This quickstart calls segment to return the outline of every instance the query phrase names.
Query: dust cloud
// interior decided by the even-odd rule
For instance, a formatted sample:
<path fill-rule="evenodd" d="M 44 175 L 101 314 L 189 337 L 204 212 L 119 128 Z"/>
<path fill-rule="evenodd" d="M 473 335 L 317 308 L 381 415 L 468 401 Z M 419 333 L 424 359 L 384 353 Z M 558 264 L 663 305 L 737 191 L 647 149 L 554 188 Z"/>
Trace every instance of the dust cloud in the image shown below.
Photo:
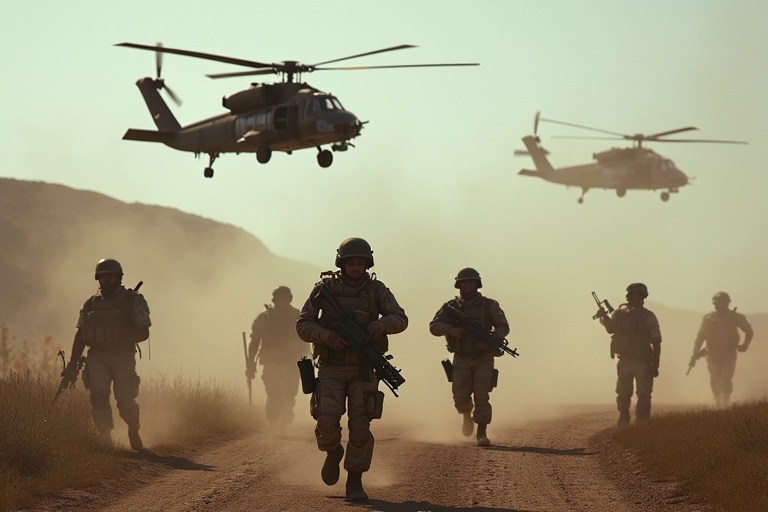
<path fill-rule="evenodd" d="M 94 193 L 38 184 L 33 192 L 27 191 L 26 205 L 44 203 L 46 209 L 29 211 L 26 220 L 28 266 L 38 278 L 40 295 L 18 312 L 12 326 L 25 324 L 38 336 L 51 334 L 69 352 L 77 314 L 84 300 L 97 289 L 92 270 L 99 259 L 112 256 L 123 264 L 125 286 L 133 287 L 141 279 L 153 322 L 150 341 L 143 343 L 137 370 L 145 381 L 178 376 L 200 383 L 212 382 L 237 389 L 247 404 L 242 336 L 279 284 L 292 288 L 295 306 L 300 308 L 322 270 L 331 269 L 337 245 L 346 236 L 367 236 L 361 226 L 338 227 L 327 235 L 326 256 L 317 266 L 299 262 L 315 258 L 297 253 L 294 260 L 272 254 L 257 238 L 238 228 L 163 207 L 121 203 Z M 391 363 L 401 369 L 406 381 L 396 398 L 381 384 L 386 396 L 382 421 L 403 425 L 403 435 L 430 442 L 452 442 L 461 439 L 460 422 L 440 361 L 448 357 L 444 339 L 430 335 L 427 325 L 440 305 L 454 296 L 453 280 L 457 270 L 468 265 L 478 269 L 483 279 L 482 293 L 499 301 L 510 322 L 509 346 L 519 349 L 519 359 L 504 355 L 496 360 L 500 382 L 491 395 L 494 422 L 514 423 L 555 416 L 570 405 L 613 405 L 615 398 L 615 364 L 608 352 L 609 336 L 591 317 L 596 308 L 589 293 L 597 286 L 599 294 L 617 307 L 624 292 L 613 281 L 563 268 L 536 264 L 541 255 L 530 249 L 534 244 L 513 244 L 500 239 L 492 252 L 480 250 L 485 234 L 465 234 L 465 245 L 454 251 L 436 241 L 451 240 L 447 228 L 436 228 L 425 245 L 424 232 L 415 227 L 397 232 L 380 231 L 370 238 L 376 258 L 375 272 L 392 291 L 409 316 L 409 329 L 390 338 Z M 689 376 L 685 375 L 698 325 L 706 311 L 675 310 L 655 301 L 653 283 L 647 307 L 657 314 L 664 337 L 660 377 L 655 382 L 655 403 L 704 406 L 711 402 L 705 361 L 701 359 Z M 733 400 L 763 398 L 767 381 L 758 363 L 766 357 L 767 316 L 760 313 L 749 317 L 757 334 L 749 352 L 739 355 Z M 307 395 L 298 395 L 295 427 L 312 436 Z M 263 409 L 264 393 L 258 374 L 254 384 L 254 408 Z M 418 215 L 426 221 L 441 225 L 419 206 L 419 212 L 404 210 L 403 216 Z M 499 263 L 497 252 L 516 262 L 514 266 Z M 538 235 L 520 230 L 516 234 L 518 241 Z M 171 431 L 175 418 L 166 418 Z M 45 230 L 33 231 L 37 225 L 47 226 Z"/>

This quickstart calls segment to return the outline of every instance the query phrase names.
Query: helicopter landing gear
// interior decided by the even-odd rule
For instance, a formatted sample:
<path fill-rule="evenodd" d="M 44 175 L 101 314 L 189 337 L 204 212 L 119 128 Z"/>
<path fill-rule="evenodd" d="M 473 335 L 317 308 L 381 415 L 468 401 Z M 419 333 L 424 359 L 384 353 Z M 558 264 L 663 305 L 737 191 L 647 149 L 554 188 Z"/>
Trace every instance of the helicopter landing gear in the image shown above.
<path fill-rule="evenodd" d="M 618 197 L 624 197 L 626 194 L 626 189 L 618 188 L 617 187 L 616 193 Z"/>
<path fill-rule="evenodd" d="M 319 165 L 323 168 L 327 168 L 332 164 L 333 160 L 333 155 L 331 151 L 327 150 L 322 150 L 318 145 L 318 149 L 317 160 Z"/>
<path fill-rule="evenodd" d="M 271 158 L 272 154 L 271 148 L 267 145 L 261 145 L 257 147 L 256 155 L 257 161 L 262 164 L 268 163 Z"/>
<path fill-rule="evenodd" d="M 662 192 L 660 196 L 662 201 L 665 202 L 666 202 L 669 200 L 670 196 L 668 192 Z"/>
<path fill-rule="evenodd" d="M 209 153 L 209 166 L 204 169 L 204 177 L 207 178 L 212 178 L 214 174 L 214 171 L 212 166 L 215 160 L 218 158 L 219 154 L 217 153 Z"/>

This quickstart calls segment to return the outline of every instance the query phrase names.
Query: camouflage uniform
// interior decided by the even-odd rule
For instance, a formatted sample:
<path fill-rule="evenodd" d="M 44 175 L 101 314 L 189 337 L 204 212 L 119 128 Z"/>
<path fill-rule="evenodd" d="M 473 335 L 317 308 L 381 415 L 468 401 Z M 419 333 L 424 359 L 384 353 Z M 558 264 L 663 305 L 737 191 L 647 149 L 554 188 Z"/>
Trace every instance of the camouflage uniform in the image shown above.
<path fill-rule="evenodd" d="M 649 419 L 651 411 L 651 399 L 654 377 L 658 375 L 660 356 L 661 333 L 658 321 L 654 313 L 642 306 L 630 309 L 623 303 L 610 317 L 600 318 L 607 332 L 613 334 L 612 349 L 618 356 L 616 394 L 617 408 L 620 414 L 619 424 L 627 424 L 630 418 L 629 411 L 634 384 L 636 383 L 637 401 L 635 411 L 639 420 Z"/>
<path fill-rule="evenodd" d="M 262 367 L 261 377 L 265 388 L 266 396 L 265 414 L 270 425 L 276 428 L 283 428 L 294 420 L 294 409 L 300 381 L 296 372 L 296 361 L 308 352 L 306 344 L 296 335 L 296 323 L 300 310 L 288 304 L 273 307 L 266 304 L 266 311 L 259 314 L 253 322 L 249 347 L 249 362 L 257 358 Z"/>
<path fill-rule="evenodd" d="M 473 338 L 452 338 L 450 331 L 455 324 L 446 311 L 446 304 L 456 308 L 483 326 L 497 338 L 501 340 L 506 337 L 510 329 L 504 312 L 497 301 L 483 296 L 478 291 L 476 296 L 469 300 L 457 297 L 443 305 L 429 325 L 430 331 L 434 336 L 446 336 L 448 351 L 454 354 L 453 359 L 452 390 L 455 407 L 459 413 L 473 413 L 474 422 L 481 425 L 491 424 L 492 409 L 489 399 L 493 387 L 494 365 L 494 358 L 502 355 L 502 351 L 493 349 L 480 350 Z"/>
<path fill-rule="evenodd" d="M 346 471 L 365 472 L 370 469 L 375 439 L 370 431 L 370 422 L 377 414 L 377 403 L 383 401 L 383 393 L 378 390 L 378 383 L 372 371 L 368 382 L 362 381 L 357 351 L 349 347 L 339 351 L 332 350 L 324 341 L 324 330 L 333 329 L 336 315 L 332 308 L 324 306 L 322 299 L 315 303 L 309 298 L 302 308 L 296 328 L 301 340 L 313 343 L 313 356 L 319 359 L 318 385 L 311 398 L 311 413 L 316 422 L 315 434 L 318 448 L 322 451 L 329 452 L 336 449 L 341 441 L 341 418 L 347 407 L 349 436 L 344 464 Z M 377 320 L 385 324 L 385 333 L 381 338 L 373 340 L 382 351 L 386 352 L 388 345 L 387 334 L 396 334 L 405 330 L 408 324 L 408 318 L 390 290 L 380 281 L 366 272 L 361 279 L 354 280 L 337 272 L 314 285 L 326 287 L 345 311 L 363 328 Z"/>
<path fill-rule="evenodd" d="M 745 316 L 727 307 L 731 299 L 722 292 L 713 298 L 713 302 L 719 299 L 721 295 L 725 297 L 725 307 L 705 315 L 694 343 L 694 361 L 701 353 L 704 342 L 706 342 L 706 353 L 708 369 L 710 374 L 710 385 L 717 407 L 728 405 L 733 388 L 732 380 L 735 373 L 737 351 L 746 351 L 753 338 L 753 330 Z M 743 345 L 739 345 L 740 338 L 739 329 L 745 333 Z"/>
<path fill-rule="evenodd" d="M 68 370 L 74 366 L 82 354 L 85 347 L 89 347 L 83 380 L 89 390 L 95 427 L 105 441 L 111 441 L 111 431 L 114 427 L 110 399 L 111 387 L 114 386 L 115 399 L 119 414 L 129 427 L 129 439 L 134 450 L 142 447 L 138 432 L 140 425 L 139 406 L 136 402 L 139 390 L 140 379 L 135 370 L 136 363 L 135 356 L 137 343 L 148 339 L 148 329 L 151 325 L 148 304 L 142 295 L 120 284 L 114 291 L 106 295 L 100 290 L 85 302 L 79 314 Z"/>

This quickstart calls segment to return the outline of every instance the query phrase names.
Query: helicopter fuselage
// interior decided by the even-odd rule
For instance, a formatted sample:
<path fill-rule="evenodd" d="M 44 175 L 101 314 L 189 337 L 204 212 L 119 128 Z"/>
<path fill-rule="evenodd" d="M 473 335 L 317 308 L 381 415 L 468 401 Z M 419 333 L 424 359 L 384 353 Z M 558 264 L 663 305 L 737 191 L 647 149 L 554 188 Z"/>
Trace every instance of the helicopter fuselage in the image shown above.
<path fill-rule="evenodd" d="M 669 159 L 661 156 L 646 148 L 616 148 L 592 155 L 598 162 L 554 169 L 547 158 L 545 150 L 540 146 L 536 137 L 528 136 L 523 138 L 528 153 L 533 158 L 536 170 L 521 170 L 518 174 L 537 177 L 554 183 L 581 188 L 584 193 L 591 188 L 613 189 L 621 197 L 629 190 L 666 190 L 662 195 L 662 200 L 667 201 L 670 193 L 678 192 L 678 188 L 688 184 L 688 177 Z"/>
<path fill-rule="evenodd" d="M 223 99 L 223 105 L 232 111 L 181 127 L 159 93 L 156 81 L 147 77 L 136 82 L 159 131 L 128 129 L 123 139 L 159 142 L 177 150 L 210 155 L 212 160 L 222 153 L 257 153 L 259 160 L 265 163 L 273 151 L 290 152 L 301 149 L 330 144 L 333 151 L 344 151 L 351 145 L 349 141 L 359 135 L 363 125 L 354 114 L 344 109 L 336 97 L 303 84 L 288 83 L 263 86 L 259 84 Z M 319 159 L 321 166 L 327 167 L 331 161 Z"/>

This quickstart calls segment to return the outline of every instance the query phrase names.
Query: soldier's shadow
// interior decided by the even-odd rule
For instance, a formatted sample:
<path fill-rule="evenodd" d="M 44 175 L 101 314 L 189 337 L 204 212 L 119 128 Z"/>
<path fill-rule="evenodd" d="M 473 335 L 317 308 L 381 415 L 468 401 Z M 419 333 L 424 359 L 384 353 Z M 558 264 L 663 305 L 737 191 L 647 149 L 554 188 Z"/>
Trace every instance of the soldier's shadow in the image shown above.
<path fill-rule="evenodd" d="M 410 501 L 400 502 L 394 502 L 379 500 L 369 500 L 361 504 L 371 510 L 386 512 L 422 512 L 426 511 L 433 512 L 446 512 L 467 511 L 469 510 L 477 512 L 535 512 L 529 510 L 513 508 L 484 507 L 482 506 L 473 507 L 459 506 L 446 506 L 436 505 L 430 502 L 425 501 L 417 502 Z M 351 502 L 346 505 L 353 505 Z"/>
<path fill-rule="evenodd" d="M 565 449 L 547 448 L 532 446 L 511 446 L 493 445 L 482 449 L 489 450 L 512 452 L 517 452 L 541 454 L 547 455 L 568 456 L 581 456 L 592 455 L 596 452 L 590 452 L 586 451 L 586 448 L 569 448 Z"/>
<path fill-rule="evenodd" d="M 161 466 L 172 469 L 198 471 L 214 471 L 216 467 L 211 465 L 203 464 L 198 463 L 186 458 L 172 455 L 163 455 L 157 454 L 147 449 L 143 449 L 136 452 L 130 452 L 127 457 L 138 460 L 143 460 Z"/>

